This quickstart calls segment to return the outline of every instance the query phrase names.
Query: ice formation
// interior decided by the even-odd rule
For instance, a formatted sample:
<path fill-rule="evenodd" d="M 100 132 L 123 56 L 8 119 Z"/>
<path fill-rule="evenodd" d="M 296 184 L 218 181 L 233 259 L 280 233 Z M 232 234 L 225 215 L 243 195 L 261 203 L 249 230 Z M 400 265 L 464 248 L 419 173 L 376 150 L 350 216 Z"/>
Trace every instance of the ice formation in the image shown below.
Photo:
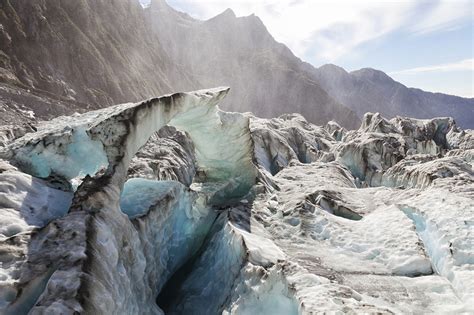
<path fill-rule="evenodd" d="M 5 314 L 227 314 L 312 314 L 322 312 L 404 313 L 435 312 L 473 312 L 474 254 L 472 228 L 474 221 L 474 133 L 470 130 L 460 130 L 451 118 L 421 120 L 397 117 L 389 121 L 377 114 L 366 114 L 359 130 L 346 130 L 333 121 L 322 127 L 310 124 L 301 115 L 291 114 L 272 119 L 261 119 L 248 114 L 221 112 L 217 105 L 227 92 L 227 87 L 193 92 L 172 94 L 138 103 L 129 103 L 70 117 L 61 117 L 41 124 L 35 129 L 2 128 L 0 174 L 0 313 Z"/>

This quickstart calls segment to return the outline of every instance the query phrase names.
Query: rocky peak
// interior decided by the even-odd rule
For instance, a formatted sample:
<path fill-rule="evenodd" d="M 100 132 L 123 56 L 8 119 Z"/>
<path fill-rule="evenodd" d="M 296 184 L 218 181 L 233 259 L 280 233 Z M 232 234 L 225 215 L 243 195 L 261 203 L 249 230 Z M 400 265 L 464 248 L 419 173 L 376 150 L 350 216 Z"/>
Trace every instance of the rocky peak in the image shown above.
<path fill-rule="evenodd" d="M 388 76 L 385 72 L 371 68 L 364 68 L 350 72 L 350 74 L 355 76 L 356 77 L 363 78 L 368 80 L 378 82 L 376 81 L 383 82 L 390 82 L 390 83 L 394 82 L 394 80 Z"/>
<path fill-rule="evenodd" d="M 340 76 L 344 76 L 348 75 L 348 72 L 343 68 L 334 64 L 327 64 L 323 65 L 316 70 L 318 70 L 323 72 L 336 74 Z"/>

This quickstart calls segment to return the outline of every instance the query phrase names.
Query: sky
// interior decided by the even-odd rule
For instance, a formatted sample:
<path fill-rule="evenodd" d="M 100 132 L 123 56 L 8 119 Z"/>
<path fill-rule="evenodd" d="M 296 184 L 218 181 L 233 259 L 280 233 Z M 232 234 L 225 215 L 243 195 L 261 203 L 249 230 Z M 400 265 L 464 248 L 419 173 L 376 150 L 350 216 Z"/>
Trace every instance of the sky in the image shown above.
<path fill-rule="evenodd" d="M 474 97 L 474 0 L 286 0 L 167 0 L 169 5 L 198 19 L 207 20 L 230 7 L 237 16 L 257 15 L 263 22 L 276 40 L 288 46 L 295 55 L 317 67 L 327 63 L 333 63 L 351 71 L 366 67 L 382 70 L 398 81 L 410 87 L 417 87 L 428 91 L 439 92 L 467 97 Z"/>

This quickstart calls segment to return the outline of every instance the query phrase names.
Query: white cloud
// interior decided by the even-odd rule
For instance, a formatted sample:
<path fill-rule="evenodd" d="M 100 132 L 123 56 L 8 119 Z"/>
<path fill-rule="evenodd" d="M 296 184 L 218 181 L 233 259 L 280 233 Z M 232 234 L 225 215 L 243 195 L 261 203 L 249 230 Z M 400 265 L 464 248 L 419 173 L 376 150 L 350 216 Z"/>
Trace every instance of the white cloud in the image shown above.
<path fill-rule="evenodd" d="M 354 52 L 354 48 L 362 44 L 384 36 L 394 31 L 401 30 L 417 34 L 425 34 L 431 32 L 454 27 L 459 23 L 472 15 L 472 0 L 399 0 L 395 1 L 391 0 L 168 0 L 174 7 L 186 12 L 199 19 L 208 19 L 230 7 L 238 16 L 246 16 L 252 13 L 260 17 L 276 40 L 285 44 L 298 56 L 304 59 L 308 57 L 325 62 L 335 62 L 347 54 Z"/>
<path fill-rule="evenodd" d="M 462 21 L 466 19 L 473 18 L 474 12 L 472 0 L 438 0 L 434 6 L 432 5 L 426 10 L 420 10 L 420 18 L 410 29 L 415 33 L 420 34 L 424 34 L 441 30 L 451 30 L 457 26 Z M 427 4 L 422 2 L 421 2 L 421 4 Z"/>
<path fill-rule="evenodd" d="M 419 67 L 392 72 L 388 75 L 399 75 L 404 74 L 408 75 L 424 73 L 431 72 L 442 72 L 465 71 L 474 71 L 474 59 L 465 59 L 457 62 L 449 63 L 434 65 Z"/>

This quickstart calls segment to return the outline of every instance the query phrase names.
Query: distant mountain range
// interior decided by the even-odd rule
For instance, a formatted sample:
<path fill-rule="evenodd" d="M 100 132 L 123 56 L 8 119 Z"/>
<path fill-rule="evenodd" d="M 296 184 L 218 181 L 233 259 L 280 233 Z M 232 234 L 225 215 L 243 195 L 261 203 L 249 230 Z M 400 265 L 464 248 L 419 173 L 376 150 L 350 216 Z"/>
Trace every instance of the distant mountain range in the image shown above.
<path fill-rule="evenodd" d="M 474 128 L 474 100 L 408 88 L 395 81 L 381 71 L 364 69 L 349 73 L 339 67 L 331 65 L 316 68 L 300 60 L 284 45 L 275 41 L 257 16 L 237 17 L 230 9 L 207 21 L 200 21 L 173 9 L 163 0 L 153 0 L 148 8 L 143 9 L 137 0 L 110 1 L 100 0 L 61 1 L 55 0 L 19 1 L 5 0 L 0 3 L 0 113 L 0 124 L 12 123 L 32 119 L 32 110 L 37 118 L 44 119 L 54 116 L 123 102 L 134 101 L 176 91 L 183 91 L 224 85 L 231 86 L 231 92 L 222 106 L 225 110 L 250 111 L 261 117 L 272 117 L 291 112 L 299 112 L 313 123 L 321 124 L 334 119 L 347 128 L 355 128 L 366 111 L 379 112 L 388 118 L 398 115 L 428 118 L 435 116 L 452 116 L 463 128 Z"/>
<path fill-rule="evenodd" d="M 315 70 L 317 80 L 326 91 L 334 98 L 351 109 L 360 117 L 367 112 L 381 112 L 385 117 L 404 116 L 423 118 L 442 116 L 450 116 L 456 119 L 457 124 L 466 128 L 474 128 L 474 99 L 436 93 L 427 92 L 414 88 L 409 88 L 394 80 L 385 73 L 381 71 L 369 68 L 362 69 L 348 73 L 343 68 L 329 64 Z"/>

